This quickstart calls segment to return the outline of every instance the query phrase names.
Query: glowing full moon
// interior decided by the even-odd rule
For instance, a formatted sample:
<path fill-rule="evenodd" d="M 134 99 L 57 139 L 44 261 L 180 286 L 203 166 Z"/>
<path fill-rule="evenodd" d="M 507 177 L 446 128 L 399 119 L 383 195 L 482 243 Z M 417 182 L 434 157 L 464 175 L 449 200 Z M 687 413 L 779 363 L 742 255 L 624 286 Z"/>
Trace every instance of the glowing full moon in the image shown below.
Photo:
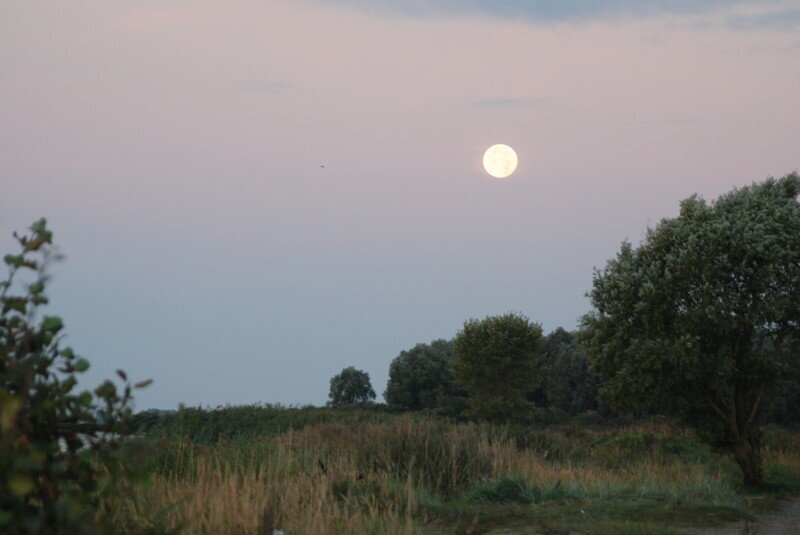
<path fill-rule="evenodd" d="M 504 144 L 495 144 L 487 149 L 483 158 L 483 165 L 488 174 L 496 178 L 503 178 L 507 177 L 513 173 L 517 167 L 518 159 L 514 150 L 510 147 Z"/>

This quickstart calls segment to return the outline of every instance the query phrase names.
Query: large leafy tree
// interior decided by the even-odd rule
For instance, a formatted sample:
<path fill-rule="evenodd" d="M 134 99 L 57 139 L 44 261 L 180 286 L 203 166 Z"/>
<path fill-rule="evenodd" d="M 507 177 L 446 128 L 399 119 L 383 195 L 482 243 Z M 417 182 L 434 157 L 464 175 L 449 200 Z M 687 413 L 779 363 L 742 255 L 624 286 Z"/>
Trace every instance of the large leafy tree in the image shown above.
<path fill-rule="evenodd" d="M 471 319 L 466 322 L 453 340 L 453 350 L 455 357 L 453 364 L 456 380 L 467 390 L 470 413 L 475 417 L 498 421 L 525 418 L 533 405 L 525 397 L 539 385 L 543 376 L 542 328 L 521 314 L 509 313 L 501 316 L 488 317 L 482 320 Z"/>
<path fill-rule="evenodd" d="M 596 272 L 590 298 L 595 310 L 584 318 L 584 340 L 592 358 L 593 366 L 603 379 L 601 394 L 618 408 L 649 407 L 657 411 L 682 414 L 729 449 L 742 470 L 747 486 L 763 483 L 760 427 L 769 397 L 797 354 L 788 349 L 787 343 L 800 327 L 800 176 L 793 174 L 729 192 L 710 204 L 695 195 L 682 202 L 679 217 L 663 220 L 653 229 L 649 229 L 638 248 L 624 242 L 616 258 L 608 262 L 604 270 Z"/>
<path fill-rule="evenodd" d="M 359 370 L 351 366 L 344 369 L 338 374 L 331 378 L 330 382 L 329 403 L 333 406 L 365 404 L 370 403 L 375 399 L 376 395 L 370 381 L 369 373 Z"/>
<path fill-rule="evenodd" d="M 427 344 L 420 343 L 408 350 L 402 351 L 390 364 L 389 379 L 384 396 L 387 403 L 409 410 L 433 409 L 442 406 L 453 393 L 454 389 L 450 365 L 452 358 L 451 342 L 439 339 Z"/>

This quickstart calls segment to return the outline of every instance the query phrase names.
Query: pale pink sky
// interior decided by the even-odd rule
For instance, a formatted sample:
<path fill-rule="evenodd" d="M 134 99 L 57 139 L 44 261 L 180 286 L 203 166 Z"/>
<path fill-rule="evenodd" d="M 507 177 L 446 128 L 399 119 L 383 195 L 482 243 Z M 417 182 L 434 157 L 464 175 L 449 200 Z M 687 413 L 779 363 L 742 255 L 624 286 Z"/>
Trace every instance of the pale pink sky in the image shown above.
<path fill-rule="evenodd" d="M 157 382 L 141 396 L 140 407 L 174 407 L 177 403 L 324 402 L 330 376 L 349 364 L 369 371 L 377 391 L 383 392 L 390 359 L 416 343 L 454 335 L 465 318 L 520 310 L 550 330 L 560 325 L 573 329 L 584 312 L 593 269 L 615 254 L 622 239 L 638 240 L 647 225 L 677 212 L 679 200 L 697 192 L 711 199 L 735 186 L 798 169 L 800 154 L 800 2 L 748 2 L 666 11 L 652 0 L 646 13 L 635 12 L 621 0 L 607 13 L 595 14 L 581 2 L 534 11 L 515 1 L 457 3 L 415 0 L 399 13 L 392 2 L 327 1 L 11 2 L 0 8 L 0 247 L 8 252 L 11 232 L 47 215 L 68 260 L 54 270 L 53 309 L 63 314 L 71 343 L 94 363 L 93 379 L 110 375 L 118 366 Z M 510 181 L 491 180 L 480 167 L 483 151 L 494 142 L 512 145 L 521 161 Z"/>

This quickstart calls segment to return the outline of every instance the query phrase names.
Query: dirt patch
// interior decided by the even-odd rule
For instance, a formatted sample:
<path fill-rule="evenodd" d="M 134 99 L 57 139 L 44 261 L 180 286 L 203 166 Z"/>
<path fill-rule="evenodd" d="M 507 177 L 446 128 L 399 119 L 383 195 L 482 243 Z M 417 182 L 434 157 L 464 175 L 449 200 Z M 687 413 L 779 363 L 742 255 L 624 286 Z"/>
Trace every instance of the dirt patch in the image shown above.
<path fill-rule="evenodd" d="M 688 535 L 800 535 L 800 499 L 794 499 L 778 513 L 758 516 L 755 522 L 742 521 L 716 528 L 691 528 L 679 530 Z"/>

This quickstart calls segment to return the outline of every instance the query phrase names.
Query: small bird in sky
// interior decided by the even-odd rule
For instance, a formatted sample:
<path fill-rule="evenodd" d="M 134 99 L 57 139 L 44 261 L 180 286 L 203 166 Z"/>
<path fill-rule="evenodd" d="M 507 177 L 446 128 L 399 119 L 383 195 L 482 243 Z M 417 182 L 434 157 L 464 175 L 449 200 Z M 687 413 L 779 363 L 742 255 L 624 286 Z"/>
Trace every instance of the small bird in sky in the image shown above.
<path fill-rule="evenodd" d="M 325 166 L 324 165 L 320 165 L 320 168 L 325 168 Z"/>

